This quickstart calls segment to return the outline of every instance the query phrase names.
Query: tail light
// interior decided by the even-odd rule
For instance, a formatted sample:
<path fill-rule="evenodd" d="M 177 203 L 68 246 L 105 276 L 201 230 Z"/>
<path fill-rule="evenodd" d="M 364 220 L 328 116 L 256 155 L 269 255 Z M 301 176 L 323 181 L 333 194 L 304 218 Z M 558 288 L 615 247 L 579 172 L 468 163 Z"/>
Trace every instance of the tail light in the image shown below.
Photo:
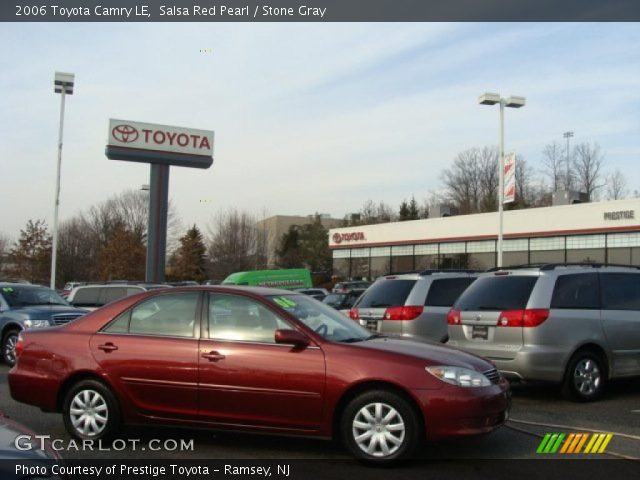
<path fill-rule="evenodd" d="M 549 309 L 525 309 L 523 310 L 509 310 L 501 312 L 497 325 L 499 327 L 536 327 L 543 323 L 549 316 Z"/>
<path fill-rule="evenodd" d="M 416 318 L 422 314 L 424 310 L 424 306 L 403 306 L 399 307 L 391 307 L 387 308 L 383 316 L 383 320 L 412 320 Z"/>
<path fill-rule="evenodd" d="M 461 315 L 460 311 L 453 309 L 452 309 L 448 312 L 447 317 L 447 323 L 450 325 L 460 325 L 461 323 Z"/>
<path fill-rule="evenodd" d="M 24 349 L 24 341 L 22 335 L 23 334 L 19 334 L 18 339 L 15 346 L 15 352 L 14 350 L 15 356 L 16 358 L 20 357 Z"/>
<path fill-rule="evenodd" d="M 349 311 L 349 318 L 353 320 L 359 320 L 359 310 L 356 308 L 351 308 Z"/>

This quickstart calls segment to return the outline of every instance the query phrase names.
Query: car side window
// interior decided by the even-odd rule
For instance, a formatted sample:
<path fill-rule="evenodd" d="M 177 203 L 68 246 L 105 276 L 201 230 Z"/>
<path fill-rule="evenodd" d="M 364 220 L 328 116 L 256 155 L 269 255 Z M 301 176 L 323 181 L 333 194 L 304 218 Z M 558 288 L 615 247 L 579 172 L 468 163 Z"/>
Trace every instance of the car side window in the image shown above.
<path fill-rule="evenodd" d="M 209 338 L 213 339 L 268 343 L 275 343 L 275 331 L 279 329 L 292 329 L 291 325 L 259 302 L 249 298 L 236 295 L 218 294 L 209 294 Z"/>
<path fill-rule="evenodd" d="M 551 308 L 562 309 L 600 309 L 600 291 L 598 274 L 593 273 L 587 274 L 571 274 L 558 276 L 554 289 L 551 304 Z"/>
<path fill-rule="evenodd" d="M 602 309 L 613 310 L 623 310 L 640 311 L 640 275 L 636 274 L 614 273 L 601 273 L 602 305 Z"/>
<path fill-rule="evenodd" d="M 113 288 L 105 288 L 104 303 L 106 304 L 119 299 L 127 296 L 127 288 L 121 287 L 117 287 Z"/>
<path fill-rule="evenodd" d="M 124 334 L 128 333 L 129 327 L 129 323 L 132 311 L 128 310 L 117 317 L 106 326 L 103 330 L 103 332 L 117 334 Z"/>
<path fill-rule="evenodd" d="M 159 295 L 144 301 L 134 307 L 131 311 L 131 316 L 129 324 L 129 334 L 150 335 L 180 337 L 193 337 L 196 319 L 199 293 L 195 292 L 187 293 Z"/>
<path fill-rule="evenodd" d="M 75 294 L 72 302 L 74 306 L 82 307 L 83 306 L 99 306 L 100 287 L 88 287 L 77 290 Z"/>

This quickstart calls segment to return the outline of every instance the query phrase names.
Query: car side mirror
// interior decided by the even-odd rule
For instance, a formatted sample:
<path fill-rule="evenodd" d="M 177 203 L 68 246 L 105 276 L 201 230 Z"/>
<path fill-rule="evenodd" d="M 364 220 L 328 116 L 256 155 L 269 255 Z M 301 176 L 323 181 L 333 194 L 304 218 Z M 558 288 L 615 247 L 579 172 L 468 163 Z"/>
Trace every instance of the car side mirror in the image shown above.
<path fill-rule="evenodd" d="M 295 330 L 289 329 L 279 329 L 275 331 L 275 342 L 278 344 L 289 344 L 293 345 L 297 347 L 305 347 L 309 345 L 310 341 L 308 337 L 301 333 Z"/>

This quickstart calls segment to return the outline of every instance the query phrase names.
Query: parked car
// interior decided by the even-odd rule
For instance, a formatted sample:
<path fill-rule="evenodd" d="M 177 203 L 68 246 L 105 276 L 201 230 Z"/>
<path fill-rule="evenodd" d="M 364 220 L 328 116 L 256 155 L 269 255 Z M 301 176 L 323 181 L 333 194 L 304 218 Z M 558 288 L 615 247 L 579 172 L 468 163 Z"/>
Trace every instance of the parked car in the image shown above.
<path fill-rule="evenodd" d="M 0 479 L 19 479 L 38 480 L 43 479 L 56 480 L 60 478 L 50 474 L 50 469 L 53 464 L 62 461 L 59 455 L 47 439 L 36 439 L 36 433 L 27 427 L 9 418 L 4 412 L 0 410 Z M 47 467 L 48 473 L 44 476 L 25 476 L 15 469 L 19 461 L 27 465 Z"/>
<path fill-rule="evenodd" d="M 448 340 L 447 315 L 451 307 L 462 292 L 474 281 L 478 274 L 472 271 L 440 270 L 426 270 L 420 273 L 391 275 L 379 278 L 358 300 L 349 313 L 350 318 L 359 322 L 363 326 L 375 332 L 400 335 L 444 343 Z"/>
<path fill-rule="evenodd" d="M 96 284 L 80 286 L 73 289 L 66 299 L 71 305 L 89 310 L 94 310 L 114 301 L 127 296 L 146 291 L 158 289 L 171 288 L 169 285 L 159 284 L 139 284 L 117 283 L 111 283 L 107 284 Z"/>
<path fill-rule="evenodd" d="M 15 364 L 15 347 L 20 331 L 27 329 L 35 329 L 66 324 L 86 314 L 88 310 L 74 308 L 50 288 L 27 284 L 0 283 L 0 332 L 2 361 L 11 366 Z"/>
<path fill-rule="evenodd" d="M 60 296 L 66 299 L 74 288 L 80 286 L 85 285 L 88 283 L 86 282 L 67 282 L 64 286 L 62 291 L 60 292 Z"/>
<path fill-rule="evenodd" d="M 612 378 L 640 375 L 640 269 L 633 267 L 549 264 L 544 266 L 499 270 L 482 275 L 458 300 L 448 316 L 450 344 L 491 359 L 506 376 L 513 379 L 529 381 L 545 381 L 559 383 L 566 397 L 579 401 L 591 401 L 600 397 L 607 381 Z"/>
<path fill-rule="evenodd" d="M 353 289 L 345 293 L 331 293 L 324 298 L 322 302 L 341 312 L 346 314 L 348 316 L 350 310 L 360 296 L 365 290 L 363 289 Z"/>
<path fill-rule="evenodd" d="M 409 456 L 422 440 L 485 433 L 503 425 L 509 405 L 509 385 L 489 361 L 447 346 L 373 334 L 335 310 L 300 293 L 257 287 L 207 287 L 201 286 L 144 293 L 119 300 L 55 332 L 29 331 L 22 334 L 17 347 L 18 363 L 9 373 L 9 386 L 13 399 L 62 415 L 67 430 L 74 438 L 95 440 L 112 436 L 122 424 L 178 424 L 324 437 L 340 436 L 351 453 L 361 459 L 382 463 Z"/>
<path fill-rule="evenodd" d="M 222 285 L 232 285 L 255 286 L 278 288 L 290 290 L 301 288 L 312 288 L 313 286 L 310 270 L 304 269 L 276 269 L 274 270 L 259 270 L 233 273 L 227 277 L 222 281 Z"/>
<path fill-rule="evenodd" d="M 295 289 L 294 291 L 310 296 L 315 299 L 321 301 L 328 295 L 329 295 L 329 291 L 323 288 L 303 288 L 299 289 Z"/>
<path fill-rule="evenodd" d="M 345 281 L 343 282 L 339 282 L 334 285 L 332 292 L 337 293 L 347 293 L 350 291 L 355 289 L 360 290 L 367 289 L 373 283 L 368 281 Z"/>

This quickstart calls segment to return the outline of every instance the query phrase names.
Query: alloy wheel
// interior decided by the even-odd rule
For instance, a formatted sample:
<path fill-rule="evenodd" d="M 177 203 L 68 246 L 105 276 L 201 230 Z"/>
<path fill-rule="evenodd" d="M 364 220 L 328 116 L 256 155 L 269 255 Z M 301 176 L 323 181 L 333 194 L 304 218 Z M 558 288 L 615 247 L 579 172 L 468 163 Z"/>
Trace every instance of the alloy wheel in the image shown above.
<path fill-rule="evenodd" d="M 387 403 L 378 402 L 365 405 L 355 414 L 352 424 L 352 433 L 354 441 L 362 451 L 374 457 L 383 458 L 394 454 L 403 444 L 406 432 L 404 420 L 398 411 Z"/>
<path fill-rule="evenodd" d="M 10 365 L 14 365 L 16 361 L 16 357 L 15 352 L 18 336 L 14 334 L 10 334 L 6 339 L 5 346 L 5 359 L 6 363 Z"/>
<path fill-rule="evenodd" d="M 578 392 L 583 395 L 588 396 L 595 394 L 599 390 L 602 381 L 600 369 L 598 367 L 595 361 L 589 358 L 584 358 L 577 363 L 574 370 L 574 384 Z"/>
<path fill-rule="evenodd" d="M 96 437 L 103 433 L 107 425 L 109 416 L 108 406 L 104 397 L 98 392 L 94 390 L 80 390 L 73 398 L 70 404 L 69 416 L 74 429 L 83 436 L 90 437 Z"/>

